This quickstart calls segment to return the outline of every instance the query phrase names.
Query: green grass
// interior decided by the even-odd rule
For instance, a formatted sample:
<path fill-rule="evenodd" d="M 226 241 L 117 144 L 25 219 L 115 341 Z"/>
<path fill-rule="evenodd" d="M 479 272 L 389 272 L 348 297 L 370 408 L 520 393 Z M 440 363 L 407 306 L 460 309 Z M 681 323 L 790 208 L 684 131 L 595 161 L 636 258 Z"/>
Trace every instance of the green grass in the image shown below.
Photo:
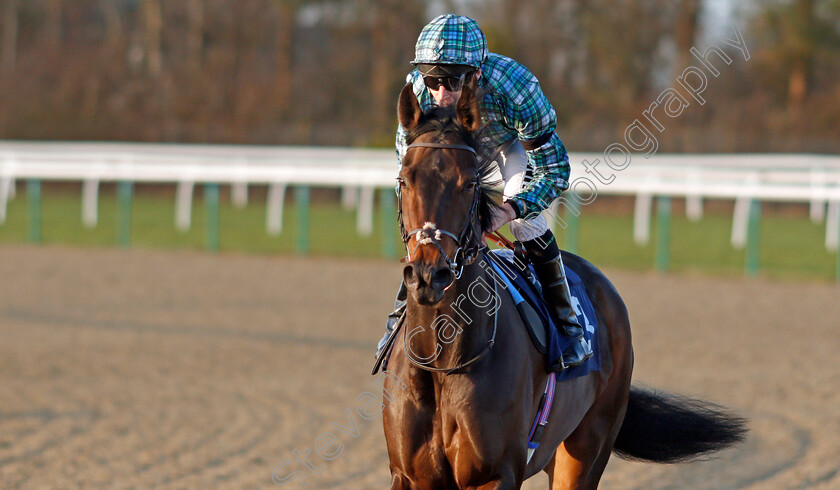
<path fill-rule="evenodd" d="M 836 254 L 827 251 L 824 245 L 825 235 L 825 224 L 816 225 L 805 218 L 763 215 L 761 221 L 759 268 L 761 276 L 788 278 L 814 278 L 834 280 L 836 273 Z M 718 275 L 744 275 L 746 251 L 734 249 L 730 242 L 732 223 L 731 216 L 707 215 L 697 222 L 692 222 L 681 216 L 673 216 L 671 221 L 670 256 L 670 271 L 699 272 Z M 633 217 L 596 215 L 590 216 L 583 214 L 580 220 L 580 239 L 579 254 L 599 266 L 614 266 L 633 269 L 652 269 L 655 262 L 657 234 L 656 220 L 654 216 L 649 244 L 638 246 L 633 240 Z M 564 231 L 557 230 L 557 238 L 563 244 Z"/>
<path fill-rule="evenodd" d="M 771 215 L 765 212 L 761 221 L 760 275 L 772 277 L 835 280 L 837 255 L 824 248 L 825 224 L 815 225 L 806 218 Z M 733 249 L 730 244 L 731 216 L 708 214 L 697 223 L 675 214 L 672 219 L 670 270 L 722 275 L 743 275 L 746 251 Z M 81 226 L 81 199 L 77 193 L 46 188 L 42 192 L 42 243 L 78 246 L 112 247 L 117 245 L 117 204 L 113 189 L 100 192 L 98 225 L 91 230 Z M 646 270 L 653 269 L 656 252 L 656 223 L 654 218 L 651 240 L 646 246 L 639 246 L 633 243 L 633 217 L 585 213 L 580 218 L 578 253 L 599 266 Z M 204 249 L 206 244 L 204 207 L 199 190 L 193 206 L 192 227 L 188 232 L 178 232 L 174 226 L 175 204 L 171 196 L 145 190 L 141 187 L 135 191 L 132 210 L 131 242 L 134 247 L 174 249 Z M 295 254 L 298 235 L 297 211 L 292 198 L 288 200 L 284 209 L 283 232 L 274 238 L 265 234 L 265 201 L 253 198 L 245 209 L 235 209 L 223 197 L 220 208 L 220 250 L 249 253 L 276 254 Z M 382 257 L 382 219 L 377 209 L 373 233 L 366 238 L 356 234 L 354 210 L 342 210 L 336 203 L 315 202 L 311 206 L 310 254 L 361 257 Z M 0 243 L 24 243 L 28 241 L 28 205 L 22 188 L 17 198 L 9 202 L 6 222 L 0 226 Z M 398 255 L 403 254 L 394 216 L 387 219 L 388 235 Z M 564 243 L 564 230 L 557 229 L 559 243 Z"/>
<path fill-rule="evenodd" d="M 98 204 L 98 225 L 92 229 L 83 227 L 81 221 L 81 199 L 79 195 L 64 191 L 52 192 L 45 189 L 42 193 L 41 230 L 42 244 L 61 244 L 74 246 L 117 247 L 117 202 L 114 193 L 101 192 Z M 144 248 L 185 249 L 204 249 L 207 243 L 205 230 L 206 218 L 201 192 L 197 190 L 192 212 L 192 227 L 186 232 L 179 232 L 174 226 L 175 202 L 173 197 L 134 191 L 131 216 L 131 245 Z M 283 228 L 280 236 L 270 236 L 265 232 L 266 212 L 264 202 L 251 201 L 246 208 L 238 209 L 223 200 L 220 205 L 220 250 L 250 253 L 295 253 L 298 236 L 297 212 L 293 203 L 284 205 Z M 382 248 L 381 217 L 375 216 L 373 233 L 366 238 L 357 234 L 355 212 L 332 204 L 313 203 L 310 209 L 311 230 L 310 239 L 310 253 L 328 255 L 364 257 L 380 257 Z M 28 241 L 29 233 L 28 203 L 23 192 L 16 199 L 9 202 L 6 222 L 0 226 L 0 243 L 22 243 Z M 402 247 L 394 218 L 388 224 L 394 248 L 399 252 Z"/>

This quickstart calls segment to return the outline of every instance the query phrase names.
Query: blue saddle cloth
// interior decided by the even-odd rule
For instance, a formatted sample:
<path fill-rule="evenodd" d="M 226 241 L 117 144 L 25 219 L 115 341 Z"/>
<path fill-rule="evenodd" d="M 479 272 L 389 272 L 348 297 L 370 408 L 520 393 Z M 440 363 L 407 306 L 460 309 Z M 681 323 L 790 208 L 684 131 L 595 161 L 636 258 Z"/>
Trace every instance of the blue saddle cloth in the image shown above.
<path fill-rule="evenodd" d="M 547 328 L 547 362 L 549 366 L 561 357 L 563 351 L 571 345 L 571 339 L 558 333 L 540 290 L 541 286 L 525 276 L 515 264 L 513 251 L 505 249 L 491 251 L 495 259 L 501 260 L 506 266 L 499 266 L 495 261 L 491 261 L 499 276 L 506 282 L 508 290 L 516 303 L 523 298 L 534 308 Z M 556 381 L 562 381 L 586 375 L 590 372 L 600 370 L 600 351 L 597 331 L 598 325 L 594 309 L 580 277 L 570 267 L 564 266 L 572 297 L 572 305 L 584 330 L 584 339 L 592 346 L 593 356 L 581 365 L 558 372 Z M 533 268 L 529 265 L 534 278 Z"/>

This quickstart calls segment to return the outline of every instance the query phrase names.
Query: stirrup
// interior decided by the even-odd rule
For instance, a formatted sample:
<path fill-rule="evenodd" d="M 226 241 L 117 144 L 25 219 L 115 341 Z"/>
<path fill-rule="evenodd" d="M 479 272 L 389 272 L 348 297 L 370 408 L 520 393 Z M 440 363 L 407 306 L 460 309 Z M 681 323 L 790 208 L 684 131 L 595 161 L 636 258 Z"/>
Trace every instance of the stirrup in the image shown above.
<path fill-rule="evenodd" d="M 406 313 L 405 307 L 403 307 L 400 316 L 396 321 L 390 334 L 380 351 L 377 352 L 373 368 L 370 375 L 376 375 L 382 365 L 387 361 L 393 344 L 402 325 L 403 325 Z"/>
<path fill-rule="evenodd" d="M 593 356 L 593 352 L 591 350 L 587 350 L 584 346 L 583 338 L 579 336 L 575 341 L 568 349 L 561 354 L 560 359 L 546 369 L 550 372 L 559 372 L 567 369 L 576 367 L 581 365 Z M 566 354 L 569 350 L 574 351 L 577 346 L 582 350 L 583 354 L 576 360 L 566 363 L 567 358 Z"/>

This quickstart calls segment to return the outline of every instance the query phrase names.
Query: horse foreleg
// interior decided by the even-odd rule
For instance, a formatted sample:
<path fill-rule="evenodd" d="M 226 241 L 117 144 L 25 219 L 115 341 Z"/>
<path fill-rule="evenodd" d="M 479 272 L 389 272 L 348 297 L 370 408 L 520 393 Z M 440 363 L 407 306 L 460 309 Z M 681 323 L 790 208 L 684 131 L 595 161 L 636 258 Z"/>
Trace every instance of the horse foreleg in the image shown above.
<path fill-rule="evenodd" d="M 480 486 L 470 487 L 466 488 L 473 490 L 500 490 L 517 489 L 521 487 L 521 483 L 516 483 L 515 481 L 501 480 L 495 480 L 497 481 L 490 482 Z"/>
<path fill-rule="evenodd" d="M 591 455 L 582 455 L 585 460 L 579 460 L 574 456 L 562 445 L 558 448 L 555 464 L 549 473 L 550 490 L 596 489 L 603 471 L 610 455 L 609 451 Z"/>
<path fill-rule="evenodd" d="M 408 490 L 412 489 L 410 480 L 406 476 L 399 473 L 393 473 L 392 476 L 391 490 Z"/>
<path fill-rule="evenodd" d="M 623 421 L 626 408 L 629 389 L 629 374 L 614 381 L 589 410 L 573 433 L 559 446 L 552 461 L 550 476 L 551 490 L 570 489 L 596 489 L 612 452 L 614 442 Z"/>
<path fill-rule="evenodd" d="M 554 472 L 554 468 L 556 457 L 556 453 L 549 462 L 542 470 L 548 475 L 549 481 L 549 489 L 553 489 Z"/>
<path fill-rule="evenodd" d="M 472 490 L 498 490 L 519 489 L 522 484 L 521 478 L 517 478 L 513 469 L 513 468 L 502 469 L 501 474 L 498 478 L 486 483 L 480 485 L 466 486 L 465 488 Z"/>

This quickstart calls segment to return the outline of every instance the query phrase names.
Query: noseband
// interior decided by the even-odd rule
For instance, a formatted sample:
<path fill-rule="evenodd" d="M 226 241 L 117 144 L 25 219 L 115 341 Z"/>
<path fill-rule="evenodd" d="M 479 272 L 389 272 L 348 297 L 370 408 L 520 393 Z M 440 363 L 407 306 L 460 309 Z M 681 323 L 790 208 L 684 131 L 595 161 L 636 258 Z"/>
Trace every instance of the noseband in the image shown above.
<path fill-rule="evenodd" d="M 481 241 L 475 239 L 480 236 L 475 229 L 476 214 L 478 210 L 479 190 L 477 182 L 467 220 L 459 235 L 436 227 L 433 223 L 428 222 L 421 228 L 406 232 L 403 221 L 401 190 L 398 190 L 398 219 L 403 242 L 405 246 L 409 262 L 421 244 L 432 244 L 437 247 L 455 278 L 459 279 L 465 266 L 471 264 L 476 258 L 481 247 Z M 462 144 L 422 143 L 412 143 L 406 148 L 406 152 L 413 148 L 429 148 L 462 150 L 471 152 L 475 158 L 476 154 L 475 148 Z M 456 241 L 457 249 L 451 260 L 444 250 L 440 242 L 443 237 L 448 237 Z M 417 241 L 413 249 L 409 252 L 408 243 L 413 235 Z"/>

